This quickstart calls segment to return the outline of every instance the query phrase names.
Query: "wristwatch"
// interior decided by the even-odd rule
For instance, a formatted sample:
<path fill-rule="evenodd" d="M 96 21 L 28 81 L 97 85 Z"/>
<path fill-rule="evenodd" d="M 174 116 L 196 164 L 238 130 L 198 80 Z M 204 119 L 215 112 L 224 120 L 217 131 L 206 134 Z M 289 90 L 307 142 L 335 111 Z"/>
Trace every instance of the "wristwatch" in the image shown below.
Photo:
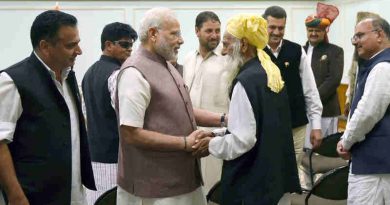
<path fill-rule="evenodd" d="M 220 122 L 220 127 L 226 127 L 225 119 L 226 113 L 224 113 L 221 115 Z"/>

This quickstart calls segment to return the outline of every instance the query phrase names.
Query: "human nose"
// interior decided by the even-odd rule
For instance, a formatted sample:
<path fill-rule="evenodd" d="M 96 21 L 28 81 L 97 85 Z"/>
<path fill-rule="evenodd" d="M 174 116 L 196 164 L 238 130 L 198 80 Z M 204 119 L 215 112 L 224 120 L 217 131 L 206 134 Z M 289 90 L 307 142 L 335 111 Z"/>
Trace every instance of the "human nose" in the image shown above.
<path fill-rule="evenodd" d="M 76 53 L 77 55 L 81 55 L 82 54 L 82 50 L 80 46 L 78 45 L 76 49 Z"/>
<path fill-rule="evenodd" d="M 184 43 L 184 40 L 182 36 L 180 36 L 182 35 L 178 36 L 178 42 L 180 45 Z"/>

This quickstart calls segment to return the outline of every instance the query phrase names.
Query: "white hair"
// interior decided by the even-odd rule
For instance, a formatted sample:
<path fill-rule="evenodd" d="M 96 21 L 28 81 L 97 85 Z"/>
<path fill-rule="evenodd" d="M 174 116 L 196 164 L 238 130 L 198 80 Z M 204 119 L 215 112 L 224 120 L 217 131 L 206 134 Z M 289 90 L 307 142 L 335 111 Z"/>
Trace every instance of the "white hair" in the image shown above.
<path fill-rule="evenodd" d="M 142 20 L 141 21 L 138 33 L 139 34 L 139 38 L 142 43 L 146 42 L 148 38 L 148 31 L 150 28 L 154 28 L 161 29 L 164 22 L 165 22 L 172 19 L 176 19 L 174 12 L 171 9 L 163 7 L 157 7 L 151 9 L 146 12 Z"/>

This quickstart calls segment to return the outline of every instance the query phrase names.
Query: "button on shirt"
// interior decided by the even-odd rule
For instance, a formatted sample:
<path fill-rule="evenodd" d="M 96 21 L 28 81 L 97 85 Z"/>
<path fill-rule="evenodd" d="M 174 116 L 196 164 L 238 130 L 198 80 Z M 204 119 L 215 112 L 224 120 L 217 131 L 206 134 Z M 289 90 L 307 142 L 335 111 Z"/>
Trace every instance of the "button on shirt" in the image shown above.
<path fill-rule="evenodd" d="M 70 71 L 70 68 L 62 72 L 61 79 L 62 84 L 56 80 L 54 71 L 53 71 L 40 59 L 38 55 L 34 52 L 39 61 L 43 64 L 50 74 L 52 79 L 61 95 L 63 96 L 69 111 L 70 116 L 71 130 L 72 156 L 72 176 L 71 199 L 71 205 L 84 205 L 86 204 L 84 188 L 81 183 L 80 147 L 80 143 L 79 120 L 75 100 L 72 95 L 68 84 L 66 81 L 68 75 Z M 23 110 L 20 95 L 15 84 L 8 74 L 3 71 L 0 75 L 0 96 L 2 96 L 0 103 L 0 141 L 12 142 L 16 126 L 17 121 L 21 115 Z"/>

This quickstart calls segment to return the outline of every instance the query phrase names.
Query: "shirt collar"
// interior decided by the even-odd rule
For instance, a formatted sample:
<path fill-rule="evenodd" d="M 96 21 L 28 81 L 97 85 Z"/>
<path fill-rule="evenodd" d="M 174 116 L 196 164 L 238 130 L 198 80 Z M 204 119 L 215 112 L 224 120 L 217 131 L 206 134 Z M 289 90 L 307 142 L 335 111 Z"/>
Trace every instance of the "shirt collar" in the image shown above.
<path fill-rule="evenodd" d="M 207 54 L 205 59 L 206 59 L 214 55 L 218 56 L 222 56 L 221 51 L 221 49 L 219 45 L 218 47 L 211 51 Z M 199 49 L 196 50 L 196 55 L 200 55 Z"/>
<path fill-rule="evenodd" d="M 34 54 L 37 58 L 44 66 L 48 71 L 53 80 L 56 80 L 56 76 L 54 71 L 46 64 L 44 62 L 37 54 L 34 50 L 33 52 Z M 61 76 L 62 81 L 66 79 L 67 78 L 69 73 L 71 70 L 71 68 L 70 67 L 66 68 L 66 69 L 62 71 Z"/>
<path fill-rule="evenodd" d="M 282 47 L 283 41 L 283 39 L 282 39 L 276 49 L 277 50 L 273 50 L 267 43 L 267 47 L 276 57 L 280 52 Z"/>

